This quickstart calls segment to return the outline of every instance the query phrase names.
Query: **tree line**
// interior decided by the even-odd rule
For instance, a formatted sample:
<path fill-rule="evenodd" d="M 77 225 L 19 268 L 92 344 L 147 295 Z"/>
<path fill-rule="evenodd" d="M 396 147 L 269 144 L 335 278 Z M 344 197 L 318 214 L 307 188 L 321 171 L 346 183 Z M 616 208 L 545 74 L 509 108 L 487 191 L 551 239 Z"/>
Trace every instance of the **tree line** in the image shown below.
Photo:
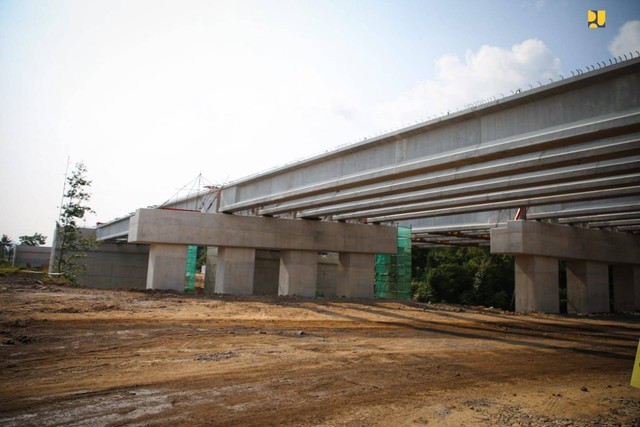
<path fill-rule="evenodd" d="M 11 255 L 13 247 L 16 243 L 6 234 L 2 234 L 2 237 L 0 239 L 0 265 L 5 265 L 10 263 L 11 259 Z M 45 244 L 47 237 L 40 233 L 37 232 L 32 235 L 27 235 L 19 236 L 19 245 L 36 246 L 40 246 Z"/>
<path fill-rule="evenodd" d="M 413 248 L 412 253 L 413 273 L 412 289 L 414 299 L 423 302 L 460 304 L 467 305 L 478 305 L 506 309 L 513 309 L 515 281 L 513 256 L 491 254 L 488 247 L 464 247 L 460 248 L 444 247 L 442 248 Z"/>

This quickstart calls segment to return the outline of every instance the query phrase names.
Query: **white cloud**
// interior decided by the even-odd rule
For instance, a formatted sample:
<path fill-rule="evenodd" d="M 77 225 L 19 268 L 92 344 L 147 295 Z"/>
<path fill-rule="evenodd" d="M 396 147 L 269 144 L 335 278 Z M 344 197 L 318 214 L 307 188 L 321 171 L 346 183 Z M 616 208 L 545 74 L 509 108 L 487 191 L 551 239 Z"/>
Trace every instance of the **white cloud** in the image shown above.
<path fill-rule="evenodd" d="M 537 86 L 538 82 L 547 83 L 549 78 L 556 79 L 560 69 L 560 61 L 543 42 L 537 39 L 528 39 L 507 49 L 495 46 L 485 45 L 476 52 L 467 52 L 463 61 L 456 55 L 444 55 L 436 61 L 437 74 L 435 78 L 417 83 L 413 88 L 393 101 L 380 105 L 375 113 L 375 119 L 383 128 L 396 128 L 431 116 L 461 109 L 476 101 L 510 94 L 519 88 L 528 89 L 530 84 Z"/>
<path fill-rule="evenodd" d="M 633 20 L 625 23 L 621 28 L 619 32 L 610 44 L 609 47 L 609 52 L 615 56 L 620 56 L 632 53 L 636 56 L 636 51 L 640 49 L 640 20 Z"/>

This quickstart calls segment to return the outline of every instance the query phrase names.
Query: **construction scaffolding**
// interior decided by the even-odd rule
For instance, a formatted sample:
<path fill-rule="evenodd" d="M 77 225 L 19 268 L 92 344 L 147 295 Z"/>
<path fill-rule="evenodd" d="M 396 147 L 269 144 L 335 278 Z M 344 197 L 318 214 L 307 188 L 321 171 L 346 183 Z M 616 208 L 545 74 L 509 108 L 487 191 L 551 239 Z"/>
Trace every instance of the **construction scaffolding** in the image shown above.
<path fill-rule="evenodd" d="M 397 254 L 377 254 L 375 260 L 375 296 L 379 298 L 402 300 L 406 300 L 411 299 L 411 227 L 398 227 L 398 235 Z"/>
<path fill-rule="evenodd" d="M 187 254 L 185 274 L 185 284 L 184 291 L 193 293 L 195 290 L 195 278 L 197 265 L 198 247 L 189 245 L 187 248 Z"/>

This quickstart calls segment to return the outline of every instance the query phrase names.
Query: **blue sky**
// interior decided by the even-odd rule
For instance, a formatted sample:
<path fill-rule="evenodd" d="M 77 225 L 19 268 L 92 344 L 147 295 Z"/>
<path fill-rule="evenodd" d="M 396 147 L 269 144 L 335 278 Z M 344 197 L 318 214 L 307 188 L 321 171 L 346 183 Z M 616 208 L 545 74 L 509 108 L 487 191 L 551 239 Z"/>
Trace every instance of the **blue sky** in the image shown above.
<path fill-rule="evenodd" d="M 84 161 L 93 184 L 91 205 L 97 213 L 86 220 L 88 227 L 166 200 L 201 172 L 211 182 L 222 183 L 412 123 L 474 101 L 571 75 L 571 71 L 640 48 L 640 2 L 629 0 L 509 0 L 441 1 L 377 0 L 170 1 L 0 0 L 0 190 L 3 196 L 0 217 L 0 232 L 12 237 L 39 232 L 51 236 L 58 211 L 66 163 Z M 604 9 L 607 15 L 606 28 L 587 29 L 587 9 Z"/>

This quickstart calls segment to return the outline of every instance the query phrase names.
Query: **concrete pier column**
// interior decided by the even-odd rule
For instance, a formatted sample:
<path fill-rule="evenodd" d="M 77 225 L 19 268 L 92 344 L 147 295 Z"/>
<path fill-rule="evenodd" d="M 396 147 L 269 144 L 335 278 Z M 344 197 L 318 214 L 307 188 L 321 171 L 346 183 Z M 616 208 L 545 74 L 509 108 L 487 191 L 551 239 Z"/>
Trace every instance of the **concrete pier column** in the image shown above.
<path fill-rule="evenodd" d="M 339 255 L 336 253 L 325 253 L 321 254 L 318 254 L 318 259 L 317 286 L 316 284 L 317 295 L 325 297 L 335 297 L 337 294 L 337 268 Z"/>
<path fill-rule="evenodd" d="M 534 255 L 516 255 L 515 260 L 515 307 L 517 312 L 526 312 L 537 311 L 551 313 L 559 313 L 559 280 L 558 258 Z"/>
<path fill-rule="evenodd" d="M 316 290 L 318 266 L 318 256 L 316 252 L 309 251 L 281 250 L 280 259 L 279 280 L 278 295 L 294 295 L 312 297 L 316 296 Z"/>
<path fill-rule="evenodd" d="M 627 265 L 613 265 L 613 288 L 614 310 L 617 312 L 633 312 L 640 309 L 640 266 Z"/>
<path fill-rule="evenodd" d="M 371 254 L 355 253 L 339 253 L 337 279 L 337 296 L 353 297 L 360 298 L 374 298 L 375 271 L 375 255 Z"/>
<path fill-rule="evenodd" d="M 150 244 L 146 289 L 155 289 L 172 290 L 184 292 L 187 248 L 182 245 L 162 244 Z"/>
<path fill-rule="evenodd" d="M 569 260 L 567 263 L 567 305 L 568 313 L 601 313 L 610 311 L 609 302 L 609 284 L 608 265 L 604 263 L 578 260 Z"/>
<path fill-rule="evenodd" d="M 217 268 L 218 248 L 214 246 L 207 247 L 206 266 L 205 282 L 204 291 L 207 294 L 212 294 L 215 292 L 216 274 Z"/>
<path fill-rule="evenodd" d="M 215 285 L 215 292 L 221 294 L 246 295 L 251 295 L 253 291 L 255 260 L 255 254 L 256 250 L 253 248 L 218 247 L 218 252 Z"/>
<path fill-rule="evenodd" d="M 278 295 L 279 278 L 280 270 L 280 261 L 281 255 L 280 251 L 268 250 L 256 250 L 256 257 L 254 273 L 253 295 Z"/>

